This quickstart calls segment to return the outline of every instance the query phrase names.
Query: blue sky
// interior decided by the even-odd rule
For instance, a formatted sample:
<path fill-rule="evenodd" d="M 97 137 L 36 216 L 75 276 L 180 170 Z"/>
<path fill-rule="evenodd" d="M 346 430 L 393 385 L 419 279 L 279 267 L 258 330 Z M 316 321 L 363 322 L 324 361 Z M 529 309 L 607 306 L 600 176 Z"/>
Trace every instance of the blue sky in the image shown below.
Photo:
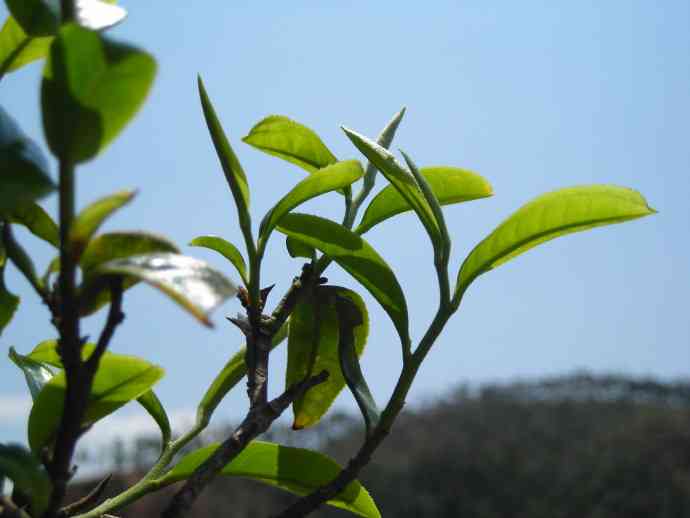
<path fill-rule="evenodd" d="M 159 75 L 148 102 L 124 133 L 102 156 L 78 169 L 79 206 L 119 189 L 139 188 L 137 200 L 108 223 L 106 230 L 146 228 L 167 235 L 192 254 L 233 275 L 231 268 L 209 252 L 184 246 L 198 234 L 217 233 L 241 245 L 234 208 L 205 128 L 196 93 L 196 73 L 200 73 L 249 178 L 255 223 L 304 173 L 239 142 L 253 124 L 268 114 L 285 114 L 316 130 L 339 158 L 361 158 L 338 128 L 341 123 L 373 137 L 401 106 L 409 108 L 393 145 L 407 151 L 419 165 L 453 165 L 475 170 L 494 184 L 495 197 L 445 209 L 453 243 L 453 272 L 472 247 L 515 209 L 541 192 L 577 184 L 608 183 L 638 188 L 660 213 L 653 217 L 572 236 L 546 244 L 477 280 L 420 372 L 409 401 L 418 404 L 442 394 L 456 384 L 564 373 L 578 369 L 677 378 L 690 375 L 690 321 L 688 317 L 690 196 L 690 3 L 670 0 L 665 2 L 337 2 L 267 2 L 125 3 L 130 17 L 111 34 L 150 50 L 159 61 Z M 216 329 L 208 331 L 151 288 L 140 286 L 126 293 L 126 321 L 113 340 L 113 351 L 144 356 L 168 370 L 157 389 L 167 408 L 188 416 L 213 376 L 241 342 L 240 334 L 222 318 L 241 309 L 234 300 L 215 313 Z M 413 339 L 421 337 L 435 309 L 437 298 L 431 252 L 422 227 L 408 214 L 376 227 L 367 237 L 397 272 L 410 306 Z M 397 378 L 400 356 L 393 327 L 374 300 L 367 298 L 373 324 L 363 367 L 378 400 L 384 404 Z M 1 356 L 13 345 L 23 352 L 54 334 L 47 312 L 12 270 L 7 281 L 24 303 L 0 340 Z M 0 87 L 0 103 L 43 145 L 37 95 L 41 65 L 35 64 L 5 78 Z M 24 440 L 27 403 L 23 378 L 8 360 L 0 362 L 0 439 Z M 287 256 L 278 235 L 269 247 L 264 279 L 282 293 L 301 264 Z M 244 390 L 238 387 L 218 410 L 217 422 L 240 418 L 245 408 Z M 334 194 L 307 205 L 304 210 L 339 218 L 341 198 Z M 43 269 L 52 252 L 26 234 L 17 232 Z M 282 390 L 284 347 L 272 357 L 272 394 Z M 346 274 L 332 266 L 327 275 L 334 283 L 357 286 Z M 96 337 L 103 319 L 103 314 L 84 322 L 84 332 Z M 336 405 L 355 410 L 349 394 L 342 394 Z M 139 420 L 137 408 L 126 408 L 123 415 Z M 129 430 L 126 416 L 117 426 L 123 435 Z M 43 204 L 55 214 L 55 196 Z"/>

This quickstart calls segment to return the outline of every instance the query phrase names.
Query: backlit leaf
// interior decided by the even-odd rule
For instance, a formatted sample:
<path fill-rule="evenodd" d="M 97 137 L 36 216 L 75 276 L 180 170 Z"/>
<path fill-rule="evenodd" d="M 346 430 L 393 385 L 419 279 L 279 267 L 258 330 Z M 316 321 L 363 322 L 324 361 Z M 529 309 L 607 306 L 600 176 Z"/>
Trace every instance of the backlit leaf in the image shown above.
<path fill-rule="evenodd" d="M 455 298 L 457 302 L 470 284 L 476 277 L 500 265 L 540 244 L 560 236 L 600 226 L 622 222 L 652 214 L 656 212 L 637 191 L 621 187 L 605 185 L 589 185 L 562 189 L 542 195 L 522 207 L 502 223 L 473 249 L 463 263 L 458 275 Z"/>
<path fill-rule="evenodd" d="M 133 117 L 143 103 L 153 82 L 156 66 L 154 59 L 148 54 L 134 47 L 111 41 L 97 33 L 74 24 L 68 24 L 61 28 L 51 47 L 50 58 L 46 63 L 41 89 L 43 124 L 46 139 L 51 150 L 56 157 L 72 163 L 87 161 L 95 156 L 113 140 Z"/>
<path fill-rule="evenodd" d="M 105 220 L 114 212 L 131 201 L 137 192 L 132 191 L 122 191 L 102 198 L 91 204 L 79 212 L 71 226 L 69 234 L 69 239 L 74 259 L 78 260 L 89 241 Z"/>
<path fill-rule="evenodd" d="M 42 197 L 53 191 L 55 187 L 48 174 L 48 166 L 45 158 L 39 147 L 25 135 L 14 120 L 1 106 L 0 108 L 0 211 L 7 211 L 26 204 Z"/>
<path fill-rule="evenodd" d="M 341 225 L 326 219 L 306 214 L 291 213 L 283 217 L 277 229 L 281 232 L 319 250 L 330 257 L 362 284 L 382 306 L 394 323 L 403 344 L 409 344 L 407 304 L 404 295 L 395 275 L 380 255 L 363 239 Z"/>
<path fill-rule="evenodd" d="M 128 402 L 137 398 L 149 390 L 164 374 L 164 369 L 138 358 L 121 355 L 104 355 L 101 359 L 94 380 L 83 424 L 89 425 L 113 412 Z M 28 436 L 32 451 L 37 452 L 44 446 L 50 443 L 53 439 L 61 418 L 66 386 L 65 372 L 61 371 L 50 380 L 36 398 L 29 417 Z"/>
<path fill-rule="evenodd" d="M 32 202 L 20 205 L 16 206 L 2 215 L 8 222 L 21 225 L 25 227 L 36 236 L 59 249 L 59 231 L 57 225 L 41 206 Z"/>
<path fill-rule="evenodd" d="M 259 232 L 262 237 L 267 238 L 283 216 L 296 207 L 308 200 L 325 193 L 347 187 L 362 177 L 364 173 L 360 163 L 354 160 L 350 160 L 337 163 L 319 170 L 315 172 L 300 182 L 269 211 L 261 223 Z"/>
<path fill-rule="evenodd" d="M 231 262 L 238 272 L 244 283 L 248 285 L 247 269 L 245 261 L 240 251 L 230 242 L 218 236 L 207 235 L 197 237 L 190 242 L 191 246 L 203 247 L 218 252 Z"/>
<path fill-rule="evenodd" d="M 424 167 L 419 170 L 428 183 L 441 205 L 445 205 L 469 201 L 490 196 L 493 194 L 491 186 L 487 181 L 477 174 L 462 169 L 451 167 Z M 413 209 L 407 201 L 393 185 L 388 185 L 375 196 L 369 204 L 356 231 L 359 234 L 363 234 L 374 226 L 387 219 L 398 214 Z"/>
<path fill-rule="evenodd" d="M 161 430 L 163 443 L 167 442 L 170 438 L 171 433 L 170 424 L 166 413 L 161 403 L 153 391 L 149 390 L 137 398 L 137 402 L 147 411 L 156 422 Z M 37 345 L 26 358 L 31 361 L 41 364 L 55 367 L 59 369 L 63 369 L 62 362 L 57 351 L 57 340 L 45 340 Z M 96 345 L 92 343 L 85 343 L 82 348 L 82 360 L 87 360 L 94 350 Z M 123 356 L 107 351 L 103 353 L 103 357 L 118 357 Z"/>
<path fill-rule="evenodd" d="M 306 449 L 289 447 L 260 441 L 252 441 L 238 456 L 223 468 L 221 475 L 249 478 L 290 492 L 300 496 L 306 495 L 326 484 L 338 475 L 342 469 L 335 461 L 320 453 Z M 326 503 L 332 506 L 337 507 L 367 518 L 380 518 L 380 513 L 370 495 L 359 481 L 355 480 L 346 486 L 340 494 Z M 169 472 L 157 481 L 163 486 L 188 478 L 217 448 L 219 444 L 212 444 L 188 454 Z"/>
<path fill-rule="evenodd" d="M 11 72 L 20 68 L 27 64 L 45 57 L 48 53 L 51 44 L 53 40 L 53 36 L 43 37 L 32 37 L 26 34 L 22 28 L 12 16 L 8 16 L 0 31 L 0 80 L 5 72 Z"/>
<path fill-rule="evenodd" d="M 313 130 L 284 116 L 274 115 L 265 118 L 254 126 L 248 135 L 241 139 L 246 143 L 262 151 L 285 160 L 298 166 L 310 173 L 314 173 L 320 169 L 337 162 L 336 158 Z"/>
<path fill-rule="evenodd" d="M 219 272 L 211 268 L 204 262 L 191 257 L 170 253 L 156 253 L 113 260 L 98 267 L 97 275 L 120 275 L 143 281 L 160 290 L 204 324 L 210 327 L 209 313 L 223 302 L 237 293 L 237 287 Z"/>
<path fill-rule="evenodd" d="M 315 256 L 315 251 L 313 247 L 308 246 L 304 244 L 300 241 L 292 238 L 288 236 L 286 239 L 286 247 L 290 256 L 294 258 L 302 257 L 311 260 L 313 260 Z"/>

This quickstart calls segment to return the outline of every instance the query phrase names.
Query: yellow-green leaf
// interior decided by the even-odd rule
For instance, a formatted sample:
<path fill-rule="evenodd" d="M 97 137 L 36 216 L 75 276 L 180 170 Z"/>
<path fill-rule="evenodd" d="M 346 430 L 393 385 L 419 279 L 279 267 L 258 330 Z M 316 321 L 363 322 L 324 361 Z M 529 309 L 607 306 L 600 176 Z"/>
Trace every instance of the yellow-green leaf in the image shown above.
<path fill-rule="evenodd" d="M 228 241 L 220 237 L 211 235 L 207 235 L 197 237 L 190 242 L 190 246 L 202 247 L 216 251 L 229 260 L 236 269 L 244 283 L 248 285 L 248 280 L 246 263 L 241 253 L 237 247 Z"/>
<path fill-rule="evenodd" d="M 439 166 L 435 167 L 424 167 L 419 170 L 427 181 L 432 191 L 441 205 L 447 205 L 469 201 L 493 195 L 492 186 L 482 177 L 472 172 L 463 169 L 452 167 Z M 374 226 L 391 217 L 403 212 L 412 210 L 411 206 L 393 185 L 388 185 L 377 194 L 370 202 L 355 232 L 362 235 Z"/>
<path fill-rule="evenodd" d="M 473 249 L 464 262 L 458 274 L 457 284 L 454 298 L 457 304 L 460 298 L 472 281 L 482 274 L 500 265 L 542 243 L 564 235 L 600 226 L 619 223 L 649 215 L 656 212 L 637 191 L 628 188 L 606 185 L 589 185 L 562 189 L 542 195 L 522 207 L 502 223 Z"/>
<path fill-rule="evenodd" d="M 246 143 L 260 150 L 294 164 L 310 173 L 314 173 L 321 169 L 338 161 L 333 154 L 325 145 L 314 131 L 303 125 L 284 116 L 274 115 L 265 118 L 254 126 L 242 140 Z"/>

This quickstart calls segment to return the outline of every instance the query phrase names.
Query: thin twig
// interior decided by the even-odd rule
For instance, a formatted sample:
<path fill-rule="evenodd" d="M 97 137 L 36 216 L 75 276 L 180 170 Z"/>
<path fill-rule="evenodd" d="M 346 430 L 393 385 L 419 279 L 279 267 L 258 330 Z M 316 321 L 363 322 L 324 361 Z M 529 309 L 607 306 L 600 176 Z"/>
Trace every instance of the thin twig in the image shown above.
<path fill-rule="evenodd" d="M 95 506 L 105 490 L 112 477 L 112 474 L 110 474 L 99 482 L 87 495 L 67 506 L 63 507 L 60 511 L 60 515 L 64 517 L 70 517 Z"/>
<path fill-rule="evenodd" d="M 244 420 L 235 430 L 232 435 L 221 444 L 211 457 L 199 467 L 172 499 L 166 510 L 161 514 L 162 518 L 178 518 L 186 514 L 205 487 L 213 480 L 220 470 L 236 457 L 253 439 L 268 429 L 274 420 L 278 418 L 289 405 L 312 387 L 325 381 L 328 377 L 328 373 L 323 371 L 317 375 L 306 379 L 290 387 L 278 397 L 249 413 Z"/>

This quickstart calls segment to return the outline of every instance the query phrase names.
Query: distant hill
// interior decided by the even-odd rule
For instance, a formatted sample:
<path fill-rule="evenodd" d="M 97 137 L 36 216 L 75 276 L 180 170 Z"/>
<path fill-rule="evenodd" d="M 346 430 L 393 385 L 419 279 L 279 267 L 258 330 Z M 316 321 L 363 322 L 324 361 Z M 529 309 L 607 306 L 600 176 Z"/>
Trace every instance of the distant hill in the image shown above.
<path fill-rule="evenodd" d="M 580 374 L 536 381 L 485 386 L 479 390 L 459 389 L 430 406 L 405 413 L 360 479 L 376 499 L 384 517 L 538 518 L 690 518 L 690 383 L 667 383 L 616 376 L 596 376 Z M 215 482 L 200 500 L 193 515 L 198 518 L 219 516 L 255 518 L 271 516 L 293 500 L 292 496 L 253 482 L 227 479 Z M 344 463 L 356 449 L 362 434 L 360 421 L 351 416 L 337 415 L 315 429 L 296 433 L 281 428 L 273 431 L 268 439 L 283 443 L 308 443 Z M 125 517 L 157 516 L 170 495 L 150 497 L 117 515 Z M 347 516 L 342 510 L 326 509 L 313 514 L 322 517 Z M 125 478 L 134 481 L 134 475 L 118 475 L 110 490 L 121 489 Z"/>

